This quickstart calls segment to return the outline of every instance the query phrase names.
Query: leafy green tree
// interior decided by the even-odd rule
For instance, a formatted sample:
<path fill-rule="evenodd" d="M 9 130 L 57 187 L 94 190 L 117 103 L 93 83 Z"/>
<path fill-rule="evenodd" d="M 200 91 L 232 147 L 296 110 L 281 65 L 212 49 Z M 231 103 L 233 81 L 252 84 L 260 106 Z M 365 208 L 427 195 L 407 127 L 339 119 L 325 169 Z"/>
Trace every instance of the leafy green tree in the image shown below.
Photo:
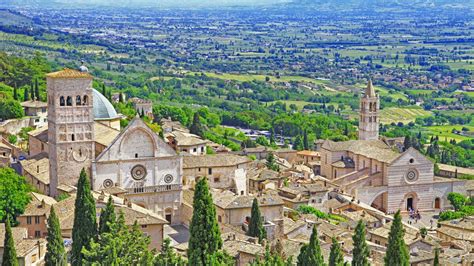
<path fill-rule="evenodd" d="M 82 265 L 83 255 L 81 252 L 83 248 L 88 249 L 91 241 L 97 236 L 96 209 L 95 202 L 91 192 L 91 189 L 89 179 L 84 169 L 81 170 L 77 188 L 77 194 L 75 203 L 74 224 L 73 223 L 72 238 L 73 241 L 71 255 L 71 263 L 73 266 L 78 265 Z"/>
<path fill-rule="evenodd" d="M 404 241 L 404 230 L 400 213 L 400 209 L 395 215 L 391 227 L 388 239 L 388 245 L 386 253 L 384 260 L 386 266 L 396 265 L 405 266 L 409 266 L 409 254 L 408 249 Z"/>
<path fill-rule="evenodd" d="M 0 102 L 0 120 L 5 120 L 17 118 L 20 118 L 24 116 L 24 112 L 22 107 L 19 102 L 12 99 L 2 99 Z"/>
<path fill-rule="evenodd" d="M 314 266 L 325 265 L 324 260 L 319 241 L 317 230 L 317 226 L 314 224 L 312 231 L 309 244 L 303 245 L 300 250 L 300 254 L 298 255 L 297 264 L 299 266 L 310 266 L 310 265 Z"/>
<path fill-rule="evenodd" d="M 337 242 L 336 238 L 333 237 L 332 239 L 332 243 L 330 251 L 329 262 L 329 266 L 343 266 L 344 264 L 344 259 L 340 244 Z"/>
<path fill-rule="evenodd" d="M 268 152 L 266 159 L 266 164 L 267 168 L 268 168 L 274 171 L 279 171 L 279 166 L 276 162 L 276 160 L 273 153 L 272 152 Z"/>
<path fill-rule="evenodd" d="M 99 223 L 99 230 L 98 228 L 99 235 L 108 232 L 110 232 L 110 225 L 115 222 L 116 218 L 113 202 L 112 196 L 109 196 L 108 202 L 107 203 L 105 207 L 101 212 Z"/>
<path fill-rule="evenodd" d="M 3 248 L 2 266 L 19 266 L 18 262 L 15 245 L 13 236 L 11 228 L 11 224 L 9 216 L 8 216 L 5 222 L 5 232 Z"/>
<path fill-rule="evenodd" d="M 260 243 L 266 238 L 266 232 L 263 226 L 262 216 L 260 211 L 258 202 L 257 198 L 254 198 L 251 211 L 251 215 L 249 224 L 248 235 L 252 237 L 257 237 Z"/>
<path fill-rule="evenodd" d="M 24 212 L 25 208 L 30 201 L 31 198 L 29 194 L 30 188 L 26 182 L 24 177 L 17 174 L 13 169 L 9 168 L 0 168 L 0 221 L 4 222 L 8 215 L 13 222 L 16 217 Z"/>
<path fill-rule="evenodd" d="M 352 262 L 352 266 L 366 266 L 370 265 L 369 260 L 368 262 L 369 253 L 369 249 L 367 245 L 365 237 L 366 233 L 366 229 L 365 224 L 362 220 L 360 220 L 357 225 L 355 229 L 355 233 L 352 238 L 353 240 L 353 249 L 352 253 L 353 257 Z"/>
<path fill-rule="evenodd" d="M 90 243 L 89 247 L 84 246 L 82 250 L 84 265 L 115 265 L 119 266 L 134 265 L 151 265 L 154 254 L 148 248 L 151 239 L 143 234 L 136 221 L 130 229 L 125 223 L 123 212 L 120 212 L 117 220 L 110 224 L 110 232 L 105 232 L 99 236 L 98 240 L 92 239 Z"/>
<path fill-rule="evenodd" d="M 453 192 L 449 193 L 448 192 L 448 197 L 447 197 L 453 207 L 454 207 L 455 211 L 459 211 L 465 205 L 467 201 L 467 198 L 463 195 L 459 193 Z"/>
<path fill-rule="evenodd" d="M 291 256 L 287 261 L 284 261 L 284 260 L 280 255 L 272 253 L 271 252 L 268 246 L 266 248 L 265 255 L 263 259 L 258 258 L 249 265 L 252 266 L 290 266 L 294 264 L 292 264 L 292 260 Z"/>
<path fill-rule="evenodd" d="M 304 146 L 303 141 L 300 135 L 298 135 L 297 137 L 296 135 L 293 145 L 293 149 L 300 151 L 304 149 Z"/>
<path fill-rule="evenodd" d="M 210 194 L 208 183 L 206 178 L 201 178 L 196 184 L 193 202 L 193 214 L 190 226 L 190 236 L 187 253 L 189 265 L 196 265 L 200 266 L 209 265 L 209 259 L 222 248 L 222 240 L 220 234 L 220 230 L 216 218 L 216 212 L 211 193 Z"/>
<path fill-rule="evenodd" d="M 197 135 L 202 137 L 204 133 L 203 127 L 201 123 L 199 113 L 195 112 L 193 117 L 193 121 L 190 128 L 190 133 Z"/>
<path fill-rule="evenodd" d="M 50 214 L 48 218 L 48 225 L 47 246 L 47 251 L 45 257 L 45 266 L 63 266 L 67 265 L 67 256 L 64 248 L 63 239 L 61 235 L 61 231 L 58 218 L 55 212 L 54 207 L 51 207 Z"/>
<path fill-rule="evenodd" d="M 165 238 L 163 242 L 162 247 L 160 253 L 154 258 L 153 265 L 156 266 L 182 266 L 186 265 L 186 263 L 184 259 L 179 255 L 175 253 L 173 248 L 171 247 L 170 242 L 171 242 L 169 238 Z"/>

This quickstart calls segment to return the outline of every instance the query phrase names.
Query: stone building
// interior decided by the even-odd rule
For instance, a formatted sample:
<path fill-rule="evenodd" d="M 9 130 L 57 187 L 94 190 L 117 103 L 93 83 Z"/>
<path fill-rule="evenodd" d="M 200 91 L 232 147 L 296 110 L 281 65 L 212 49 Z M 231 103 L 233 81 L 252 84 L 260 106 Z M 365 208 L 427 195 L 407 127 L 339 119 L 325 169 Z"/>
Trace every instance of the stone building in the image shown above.
<path fill-rule="evenodd" d="M 90 177 L 93 190 L 111 189 L 116 187 L 124 190 L 123 196 L 128 200 L 151 210 L 164 217 L 173 224 L 180 223 L 182 160 L 175 151 L 160 138 L 138 117 L 132 120 L 124 130 L 120 131 L 120 117 L 106 98 L 92 87 L 92 77 L 84 66 L 78 70 L 67 69 L 47 74 L 48 100 L 48 126 L 29 135 L 30 157 L 43 156 L 40 160 L 31 161 L 27 160 L 24 165 L 25 175 L 33 185 L 42 185 L 41 192 L 56 196 L 76 185 L 81 169 L 85 168 Z M 43 170 L 45 164 L 50 166 Z"/>
<path fill-rule="evenodd" d="M 50 174 L 50 194 L 54 196 L 58 196 L 57 187 L 59 184 L 76 185 L 78 180 L 81 169 L 86 169 L 90 176 L 91 170 L 91 163 L 94 158 L 95 151 L 93 126 L 94 122 L 94 117 L 92 95 L 92 77 L 88 72 L 69 69 L 48 74 L 47 75 L 48 109 L 48 131 Z"/>
<path fill-rule="evenodd" d="M 194 134 L 177 130 L 171 132 L 164 135 L 168 143 L 173 149 L 179 153 L 187 153 L 193 155 L 205 155 L 207 152 L 207 145 L 211 141 L 205 140 Z"/>
<path fill-rule="evenodd" d="M 46 240 L 43 238 L 34 239 L 28 238 L 27 229 L 19 227 L 13 227 L 12 230 L 18 263 L 21 266 L 35 266 L 44 265 L 44 259 L 46 251 Z M 2 263 L 3 256 L 4 250 L 5 224 L 1 222 L 0 227 L 0 263 Z"/>
<path fill-rule="evenodd" d="M 139 118 L 135 118 L 129 124 L 92 163 L 92 187 L 96 190 L 117 186 L 123 188 L 127 191 L 126 198 L 137 204 L 163 216 L 171 223 L 180 223 L 179 210 L 181 203 L 181 180 L 182 172 L 181 168 L 182 158 L 160 138 Z"/>
<path fill-rule="evenodd" d="M 38 128 L 47 125 L 47 103 L 39 101 L 31 100 L 30 101 L 26 101 L 21 103 L 22 108 L 23 107 L 25 115 L 30 117 L 30 126 L 33 126 Z"/>
<path fill-rule="evenodd" d="M 148 117 L 151 119 L 153 119 L 153 108 L 152 101 L 138 98 L 136 97 L 132 98 L 130 98 L 129 101 L 132 102 L 133 106 L 139 115 L 143 115 Z"/>
<path fill-rule="evenodd" d="M 379 97 L 375 92 L 373 85 L 371 80 L 369 80 L 367 87 L 365 91 L 365 95 L 361 98 L 360 102 L 359 125 L 359 140 L 377 140 L 379 135 L 379 110 L 380 106 Z"/>
<path fill-rule="evenodd" d="M 412 148 L 400 153 L 383 141 L 378 139 L 378 98 L 375 94 L 371 82 L 368 83 L 365 96 L 361 97 L 361 110 L 359 135 L 360 139 L 341 142 L 336 142 L 325 140 L 320 149 L 321 159 L 321 175 L 338 184 L 343 192 L 350 194 L 365 203 L 386 212 L 394 212 L 400 209 L 405 211 L 410 209 L 429 210 L 437 209 L 441 210 L 450 206 L 447 198 L 448 192 L 458 192 L 465 193 L 465 181 L 456 179 L 448 179 L 434 176 L 434 164 L 420 152 Z"/>
<path fill-rule="evenodd" d="M 0 167 L 8 166 L 10 163 L 11 158 L 12 150 L 8 145 L 4 144 L 1 140 L 2 140 L 0 135 Z"/>
<path fill-rule="evenodd" d="M 224 154 L 219 154 L 195 156 L 183 156 L 183 184 L 193 187 L 198 178 L 207 177 L 209 181 L 209 185 L 213 188 L 228 189 L 239 195 L 247 195 L 247 182 L 246 173 L 251 161 L 247 157 L 231 154 L 222 153 Z"/>

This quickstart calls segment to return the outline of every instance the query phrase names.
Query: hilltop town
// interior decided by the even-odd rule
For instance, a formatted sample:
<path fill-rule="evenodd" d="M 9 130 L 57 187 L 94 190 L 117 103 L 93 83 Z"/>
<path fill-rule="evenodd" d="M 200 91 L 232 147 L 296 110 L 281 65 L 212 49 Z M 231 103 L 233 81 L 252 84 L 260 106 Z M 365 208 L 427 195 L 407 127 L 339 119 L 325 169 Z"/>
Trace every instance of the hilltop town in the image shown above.
<path fill-rule="evenodd" d="M 161 250 L 165 240 L 179 254 L 187 254 L 195 200 L 196 185 L 204 179 L 209 186 L 224 251 L 239 265 L 246 265 L 264 257 L 268 247 L 280 249 L 279 256 L 296 263 L 301 247 L 309 242 L 313 226 L 317 228 L 322 253 L 328 261 L 332 241 L 339 243 L 345 261 L 352 261 L 354 230 L 362 220 L 366 228 L 366 239 L 370 252 L 368 259 L 372 265 L 383 264 L 389 240 L 389 233 L 396 211 L 401 211 L 404 239 L 409 252 L 411 265 L 431 265 L 435 259 L 435 250 L 441 250 L 436 259 L 444 263 L 467 265 L 473 259 L 474 241 L 474 216 L 468 216 L 451 220 L 440 217 L 440 213 L 453 209 L 451 195 L 472 196 L 474 192 L 472 181 L 455 178 L 462 173 L 472 175 L 473 169 L 444 165 L 435 173 L 435 164 L 414 147 L 407 147 L 404 139 L 379 136 L 380 99 L 370 79 L 360 98 L 358 139 L 344 141 L 317 139 L 311 150 L 257 146 L 234 151 L 201 136 L 198 114 L 189 128 L 169 118 L 159 120 L 161 131 L 157 134 L 146 122 L 153 114 L 151 101 L 136 98 L 116 100 L 129 102 L 138 113 L 124 128 L 120 122 L 123 114 L 118 113 L 109 99 L 93 87 L 93 76 L 84 65 L 77 69 L 66 69 L 46 74 L 47 102 L 35 100 L 21 103 L 25 113 L 32 117 L 29 123 L 36 128 L 27 133 L 27 151 L 5 140 L 1 139 L 2 166 L 14 168 L 36 192 L 29 192 L 29 201 L 16 219 L 19 224 L 12 229 L 18 258 L 23 265 L 40 265 L 44 262 L 50 212 L 54 207 L 68 251 L 74 235 L 76 199 L 82 170 L 88 177 L 97 214 L 102 214 L 110 203 L 124 215 L 126 224 L 131 226 L 136 222 L 143 233 L 149 237 L 148 248 Z M 261 214 L 261 225 L 265 233 L 264 241 L 249 234 L 255 201 Z M 246 132 L 254 138 L 265 136 L 266 132 Z"/>

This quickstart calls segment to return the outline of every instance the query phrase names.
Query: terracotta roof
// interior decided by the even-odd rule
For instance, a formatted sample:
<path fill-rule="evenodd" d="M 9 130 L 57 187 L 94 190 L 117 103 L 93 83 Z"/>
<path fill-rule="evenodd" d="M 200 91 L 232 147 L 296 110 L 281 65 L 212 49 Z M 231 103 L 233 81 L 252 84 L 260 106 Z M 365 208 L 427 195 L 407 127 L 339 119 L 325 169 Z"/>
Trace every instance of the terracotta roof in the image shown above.
<path fill-rule="evenodd" d="M 23 107 L 32 108 L 41 108 L 46 107 L 49 105 L 45 102 L 39 101 L 35 101 L 31 100 L 30 101 L 26 101 L 21 103 L 22 108 Z"/>
<path fill-rule="evenodd" d="M 94 122 L 94 141 L 104 146 L 109 146 L 109 145 L 120 133 L 120 131 L 97 122 Z"/>
<path fill-rule="evenodd" d="M 49 159 L 47 154 L 45 153 L 39 153 L 39 154 L 26 160 L 21 161 L 21 163 L 23 170 L 44 184 L 49 185 L 50 181 L 49 170 Z"/>
<path fill-rule="evenodd" d="M 37 248 L 37 244 L 39 240 L 41 245 L 44 245 L 46 239 L 27 239 L 27 228 L 13 227 L 12 230 L 13 237 L 15 245 L 16 252 L 18 257 L 22 258 L 29 254 L 32 249 Z M 0 249 L 3 250 L 4 246 L 5 228 L 5 224 L 1 222 L 0 227 Z"/>
<path fill-rule="evenodd" d="M 249 208 L 251 209 L 254 198 L 258 198 L 259 205 L 260 207 L 264 206 L 283 205 L 284 203 L 280 197 L 276 194 L 266 194 L 257 197 L 248 195 L 235 195 L 232 193 L 228 193 L 219 191 L 219 192 L 213 191 L 213 200 L 215 205 L 223 209 Z"/>
<path fill-rule="evenodd" d="M 250 163 L 251 161 L 248 157 L 231 154 L 227 154 L 222 154 L 203 155 L 199 156 L 183 156 L 183 168 L 211 167 L 227 167 L 236 166 L 241 164 Z"/>
<path fill-rule="evenodd" d="M 224 240 L 223 244 L 223 248 L 230 256 L 234 257 L 238 256 L 239 253 L 245 253 L 253 255 L 257 255 L 260 256 L 264 254 L 264 247 L 258 244 L 254 244 L 247 241 L 240 240 L 236 239 L 236 240 L 231 239 L 229 240 Z"/>
<path fill-rule="evenodd" d="M 48 143 L 48 127 L 46 124 L 46 126 L 38 128 L 29 132 L 28 131 L 28 135 L 32 136 L 38 139 L 42 142 L 44 143 Z"/>
<path fill-rule="evenodd" d="M 340 142 L 335 142 L 327 140 L 323 143 L 322 148 L 332 151 L 347 151 L 380 161 L 390 163 L 396 159 L 401 155 L 394 151 L 386 144 L 380 140 L 352 140 Z"/>
<path fill-rule="evenodd" d="M 48 78 L 52 78 L 65 79 L 63 78 L 69 79 L 82 78 L 91 79 L 93 78 L 92 75 L 87 72 L 83 72 L 78 70 L 68 69 L 70 68 L 66 68 L 60 71 L 50 73 L 46 75 Z"/>
<path fill-rule="evenodd" d="M 466 168 L 455 166 L 444 164 L 438 164 L 440 170 L 454 172 L 457 170 L 458 175 L 466 174 L 474 176 L 474 169 L 470 168 Z"/>
<path fill-rule="evenodd" d="M 306 156 L 311 156 L 315 157 L 320 156 L 320 153 L 315 151 L 307 150 L 302 150 L 304 151 L 299 151 L 298 150 L 297 155 Z"/>
<path fill-rule="evenodd" d="M 45 196 L 44 197 L 38 196 L 42 194 L 34 193 L 30 193 L 32 197 L 32 200 L 30 201 L 26 207 L 24 212 L 19 216 L 40 216 L 44 215 L 48 216 L 52 205 L 53 205 L 57 202 L 52 198 Z"/>
<path fill-rule="evenodd" d="M 178 146 L 190 146 L 201 145 L 209 143 L 209 141 L 205 140 L 194 134 L 178 131 L 173 131 L 173 132 L 165 134 L 166 138 L 170 137 L 175 139 L 177 143 Z"/>

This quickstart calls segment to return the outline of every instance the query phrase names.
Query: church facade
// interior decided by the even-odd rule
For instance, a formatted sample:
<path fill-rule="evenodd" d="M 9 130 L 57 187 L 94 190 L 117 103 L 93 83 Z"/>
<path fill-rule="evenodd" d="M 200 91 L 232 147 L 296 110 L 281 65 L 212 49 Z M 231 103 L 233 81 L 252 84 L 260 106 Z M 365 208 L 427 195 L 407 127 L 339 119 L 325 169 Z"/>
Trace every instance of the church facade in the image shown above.
<path fill-rule="evenodd" d="M 465 193 L 465 181 L 456 179 L 448 179 L 435 176 L 433 163 L 417 150 L 410 148 L 403 153 L 399 153 L 385 142 L 379 139 L 379 98 L 375 92 L 370 81 L 361 100 L 361 105 L 359 127 L 359 140 L 353 140 L 342 142 L 335 142 L 327 140 L 321 145 L 321 175 L 329 179 L 340 186 L 341 192 L 352 196 L 365 203 L 385 212 L 391 213 L 400 210 L 404 211 L 411 210 L 431 210 L 436 209 L 440 210 L 450 206 L 447 198 L 448 192 L 456 192 Z"/>
<path fill-rule="evenodd" d="M 92 189 L 96 191 L 111 189 L 117 187 L 125 191 L 124 197 L 134 203 L 151 210 L 165 218 L 172 224 L 181 223 L 180 207 L 182 199 L 182 158 L 139 118 L 134 118 L 125 129 L 120 132 L 118 127 L 120 118 L 109 101 L 97 91 L 92 88 L 93 77 L 88 73 L 87 68 L 81 66 L 80 70 L 67 69 L 53 73 L 47 74 L 48 104 L 48 116 L 47 143 L 41 143 L 48 145 L 49 173 L 49 190 L 51 196 L 59 196 L 61 186 L 76 186 L 81 169 L 85 169 L 91 178 Z"/>

